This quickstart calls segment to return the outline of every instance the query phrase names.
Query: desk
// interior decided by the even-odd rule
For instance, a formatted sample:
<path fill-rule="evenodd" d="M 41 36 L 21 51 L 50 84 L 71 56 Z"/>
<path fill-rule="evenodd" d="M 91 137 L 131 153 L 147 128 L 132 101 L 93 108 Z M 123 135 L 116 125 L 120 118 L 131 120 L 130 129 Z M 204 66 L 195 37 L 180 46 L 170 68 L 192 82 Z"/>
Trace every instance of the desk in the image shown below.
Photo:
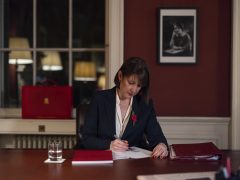
<path fill-rule="evenodd" d="M 221 165 L 225 163 L 226 156 L 230 156 L 232 160 L 232 169 L 236 171 L 240 164 L 240 151 L 224 151 L 224 158 L 220 161 L 209 162 L 191 161 L 174 161 L 167 159 L 162 160 L 150 159 L 152 158 L 138 159 L 118 160 L 113 163 L 114 164 L 102 165 L 74 166 L 71 163 L 71 159 L 73 154 L 73 150 L 64 150 L 63 156 L 67 160 L 62 164 L 47 164 L 43 162 L 47 157 L 47 150 L 14 150 L 0 149 L 0 179 L 13 180 L 17 179 L 32 180 L 41 180 L 45 179 L 49 180 L 53 179 L 64 180 L 112 180 L 136 180 L 137 175 L 157 174 L 168 173 L 190 172 L 211 171 L 217 171 Z"/>

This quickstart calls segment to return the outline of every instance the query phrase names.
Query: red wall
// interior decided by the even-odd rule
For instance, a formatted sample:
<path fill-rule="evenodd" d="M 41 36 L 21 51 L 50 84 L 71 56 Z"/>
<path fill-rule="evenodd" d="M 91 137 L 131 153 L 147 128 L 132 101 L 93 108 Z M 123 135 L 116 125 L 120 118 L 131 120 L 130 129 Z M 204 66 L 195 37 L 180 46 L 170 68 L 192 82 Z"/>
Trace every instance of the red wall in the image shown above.
<path fill-rule="evenodd" d="M 140 0 L 125 0 L 124 4 L 125 8 L 124 31 L 124 57 L 138 56 L 144 58 L 147 62 L 149 66 L 151 77 L 151 87 L 150 92 L 154 102 L 157 115 L 162 116 L 211 116 L 226 117 L 230 116 L 231 73 L 231 0 Z M 166 65 L 158 65 L 157 60 L 157 9 L 161 7 L 184 7 L 197 8 L 198 15 L 197 20 L 198 25 L 197 29 L 198 33 L 197 38 L 198 43 L 197 52 L 197 64 L 189 65 L 178 65 L 174 64 Z"/>

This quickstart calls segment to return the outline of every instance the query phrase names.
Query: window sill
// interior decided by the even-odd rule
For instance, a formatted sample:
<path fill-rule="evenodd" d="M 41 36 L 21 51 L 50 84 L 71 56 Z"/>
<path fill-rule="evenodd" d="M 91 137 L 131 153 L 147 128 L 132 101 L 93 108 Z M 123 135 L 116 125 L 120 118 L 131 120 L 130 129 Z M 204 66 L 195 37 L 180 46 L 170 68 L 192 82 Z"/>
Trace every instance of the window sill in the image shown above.
<path fill-rule="evenodd" d="M 28 134 L 49 135 L 75 135 L 76 133 L 76 123 L 75 119 L 63 119 L 59 120 L 59 119 L 55 120 L 49 119 L 31 119 L 11 118 L 4 118 L 0 117 L 0 134 Z"/>

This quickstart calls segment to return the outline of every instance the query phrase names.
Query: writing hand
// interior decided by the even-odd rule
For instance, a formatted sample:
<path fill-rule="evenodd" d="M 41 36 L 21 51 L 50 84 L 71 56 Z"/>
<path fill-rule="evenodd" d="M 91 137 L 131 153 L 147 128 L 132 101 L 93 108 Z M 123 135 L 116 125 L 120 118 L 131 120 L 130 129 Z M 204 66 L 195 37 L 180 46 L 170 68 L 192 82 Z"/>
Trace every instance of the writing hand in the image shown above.
<path fill-rule="evenodd" d="M 129 142 L 124 140 L 118 139 L 114 139 L 116 140 L 111 141 L 110 148 L 110 150 L 117 151 L 124 151 L 128 150 L 129 146 L 128 143 Z"/>
<path fill-rule="evenodd" d="M 153 150 L 152 155 L 153 158 L 157 158 L 160 157 L 160 159 L 162 159 L 168 156 L 168 152 L 167 147 L 164 143 L 162 143 L 158 144 Z"/>

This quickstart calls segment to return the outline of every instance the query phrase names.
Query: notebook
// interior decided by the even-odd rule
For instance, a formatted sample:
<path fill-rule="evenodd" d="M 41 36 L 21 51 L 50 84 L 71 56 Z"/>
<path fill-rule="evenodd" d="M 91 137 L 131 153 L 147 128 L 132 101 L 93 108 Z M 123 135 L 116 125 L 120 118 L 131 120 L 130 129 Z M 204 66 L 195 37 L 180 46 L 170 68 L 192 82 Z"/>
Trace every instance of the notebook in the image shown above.
<path fill-rule="evenodd" d="M 32 119 L 36 118 L 45 119 L 68 119 L 72 117 L 72 87 L 70 86 L 23 86 L 22 89 L 22 118 L 27 119 L 32 118 Z"/>
<path fill-rule="evenodd" d="M 73 160 L 72 158 L 72 163 L 73 165 L 94 164 L 106 164 L 113 163 L 112 151 L 108 150 L 75 150 L 74 153 Z"/>

